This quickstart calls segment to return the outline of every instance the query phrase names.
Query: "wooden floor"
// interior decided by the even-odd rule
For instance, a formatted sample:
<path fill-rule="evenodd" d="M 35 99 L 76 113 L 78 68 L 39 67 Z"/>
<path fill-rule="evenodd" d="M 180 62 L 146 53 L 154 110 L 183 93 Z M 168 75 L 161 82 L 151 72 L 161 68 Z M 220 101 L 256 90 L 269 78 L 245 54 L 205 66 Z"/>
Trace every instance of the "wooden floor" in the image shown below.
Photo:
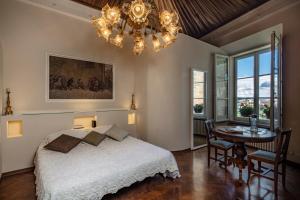
<path fill-rule="evenodd" d="M 174 153 L 179 166 L 182 177 L 175 180 L 165 179 L 158 175 L 152 178 L 148 178 L 142 182 L 134 184 L 131 187 L 122 189 L 116 194 L 107 195 L 102 199 L 109 200 L 138 200 L 142 199 L 149 200 L 192 200 L 211 199 L 215 200 L 250 199 L 275 199 L 273 192 L 273 185 L 271 181 L 263 179 L 253 178 L 250 187 L 245 184 L 239 187 L 235 187 L 235 183 L 238 171 L 230 166 L 227 173 L 217 165 L 213 163 L 210 169 L 207 168 L 206 149 L 201 149 L 192 152 L 188 151 L 178 152 Z M 35 194 L 34 176 L 32 172 L 3 178 L 0 184 L 0 200 L 29 200 L 36 199 Z M 287 169 L 287 191 L 284 191 L 280 183 L 278 199 L 295 199 L 300 199 L 300 169 L 289 167 Z M 247 172 L 244 170 L 244 180 L 246 180 Z"/>

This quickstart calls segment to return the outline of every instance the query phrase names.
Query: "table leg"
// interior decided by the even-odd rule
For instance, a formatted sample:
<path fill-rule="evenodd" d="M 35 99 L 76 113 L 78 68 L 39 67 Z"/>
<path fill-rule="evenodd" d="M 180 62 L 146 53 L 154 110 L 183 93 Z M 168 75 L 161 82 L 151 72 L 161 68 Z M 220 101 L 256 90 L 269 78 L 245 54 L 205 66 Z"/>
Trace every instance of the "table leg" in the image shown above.
<path fill-rule="evenodd" d="M 247 152 L 245 147 L 245 143 L 241 142 L 240 143 L 236 143 L 236 147 L 235 152 L 236 156 L 235 161 L 236 166 L 239 168 L 239 180 L 238 182 L 240 186 L 243 182 L 242 175 L 242 171 L 245 167 L 246 165 L 247 167 L 247 161 L 245 159 L 246 155 L 247 157 Z"/>

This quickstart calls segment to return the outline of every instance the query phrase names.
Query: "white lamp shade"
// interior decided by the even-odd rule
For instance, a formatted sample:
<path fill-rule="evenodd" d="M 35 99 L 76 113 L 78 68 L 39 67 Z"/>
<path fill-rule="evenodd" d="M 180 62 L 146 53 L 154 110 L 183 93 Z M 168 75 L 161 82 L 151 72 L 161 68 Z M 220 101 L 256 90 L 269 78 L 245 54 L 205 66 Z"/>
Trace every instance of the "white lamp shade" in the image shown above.
<path fill-rule="evenodd" d="M 135 117 L 136 119 L 135 112 L 129 112 L 128 115 L 128 124 L 130 125 L 134 125 L 136 120 Z"/>

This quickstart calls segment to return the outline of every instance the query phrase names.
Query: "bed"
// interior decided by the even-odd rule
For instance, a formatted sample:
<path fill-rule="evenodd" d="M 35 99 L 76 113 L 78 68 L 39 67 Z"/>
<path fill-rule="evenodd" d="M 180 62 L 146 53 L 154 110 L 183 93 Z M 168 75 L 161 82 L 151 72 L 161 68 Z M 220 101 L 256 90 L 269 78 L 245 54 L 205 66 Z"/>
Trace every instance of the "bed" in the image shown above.
<path fill-rule="evenodd" d="M 172 153 L 168 151 L 130 136 L 126 137 L 121 143 L 110 138 L 107 138 L 96 147 L 82 142 L 67 154 L 56 152 L 44 149 L 43 147 L 61 134 L 71 135 L 75 137 L 83 138 L 89 131 L 83 130 L 67 130 L 52 134 L 45 138 L 42 142 L 39 147 L 34 161 L 35 165 L 36 185 L 36 193 L 39 200 L 85 200 L 100 199 L 105 195 L 111 193 L 115 193 L 120 189 L 131 185 L 136 182 L 141 181 L 148 177 L 151 177 L 159 173 L 163 175 L 174 179 L 180 176 L 177 164 Z M 109 127 L 98 127 L 97 132 L 105 132 Z"/>

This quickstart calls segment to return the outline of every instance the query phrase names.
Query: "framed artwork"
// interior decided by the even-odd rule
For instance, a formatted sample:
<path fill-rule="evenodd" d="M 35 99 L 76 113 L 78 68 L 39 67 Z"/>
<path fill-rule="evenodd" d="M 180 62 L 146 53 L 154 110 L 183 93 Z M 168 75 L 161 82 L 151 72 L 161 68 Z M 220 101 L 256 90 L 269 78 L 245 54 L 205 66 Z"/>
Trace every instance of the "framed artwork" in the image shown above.
<path fill-rule="evenodd" d="M 48 101 L 59 101 L 94 100 L 114 100 L 114 74 L 113 66 L 109 64 L 100 63 L 96 62 L 81 60 L 72 58 L 53 55 L 47 54 L 47 68 L 46 95 Z"/>

